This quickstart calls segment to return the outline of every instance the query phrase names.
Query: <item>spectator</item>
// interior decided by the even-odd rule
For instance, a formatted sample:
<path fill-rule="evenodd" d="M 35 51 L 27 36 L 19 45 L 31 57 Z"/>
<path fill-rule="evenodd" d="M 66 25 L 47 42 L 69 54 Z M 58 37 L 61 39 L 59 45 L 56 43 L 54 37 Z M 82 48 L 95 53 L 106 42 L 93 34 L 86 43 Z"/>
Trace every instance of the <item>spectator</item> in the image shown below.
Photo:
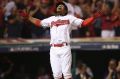
<path fill-rule="evenodd" d="M 47 73 L 45 69 L 46 68 L 41 67 L 43 68 L 39 68 L 38 71 L 36 79 L 51 79 L 49 75 Z"/>
<path fill-rule="evenodd" d="M 15 18 L 17 17 L 13 15 L 9 15 L 11 16 L 8 16 L 8 23 L 7 28 L 8 38 L 20 38 L 21 37 L 22 27 L 21 23 Z"/>
<path fill-rule="evenodd" d="M 50 2 L 50 6 L 49 13 L 51 15 L 55 15 L 55 9 L 57 2 L 57 0 L 53 0 Z"/>
<path fill-rule="evenodd" d="M 91 16 L 92 12 L 92 0 L 86 1 L 88 0 L 81 0 L 83 1 L 79 0 L 79 5 L 82 11 L 83 15 L 83 19 L 87 19 L 86 18 Z"/>
<path fill-rule="evenodd" d="M 31 25 L 25 16 L 27 16 L 23 13 L 27 11 L 28 13 L 30 9 L 32 6 L 33 8 L 33 4 L 32 0 L 28 0 L 30 1 L 26 0 L 22 1 L 18 0 L 16 0 L 17 12 L 17 19 L 21 24 L 22 28 L 21 37 L 24 38 L 32 38 L 31 27 L 30 28 Z M 22 16 L 21 17 L 21 15 L 22 15 Z"/>
<path fill-rule="evenodd" d="M 118 61 L 117 71 L 117 75 L 118 79 L 120 79 L 120 61 Z"/>
<path fill-rule="evenodd" d="M 4 15 L 3 8 L 0 3 L 0 38 L 3 38 L 4 36 L 5 29 L 4 22 Z"/>
<path fill-rule="evenodd" d="M 76 79 L 76 77 L 80 77 L 79 76 L 81 72 L 81 71 L 80 67 L 81 69 L 84 65 L 86 67 L 85 71 L 86 69 L 85 73 L 86 71 L 87 75 L 89 75 L 92 79 L 94 76 L 90 67 L 89 67 L 80 60 L 78 60 L 77 63 L 77 67 L 76 68 L 72 70 L 73 75 L 73 79 Z M 79 79 L 80 78 L 78 78 L 78 79 Z"/>
<path fill-rule="evenodd" d="M 100 37 L 101 37 L 101 33 L 102 19 L 101 18 L 97 18 L 93 24 L 93 28 L 95 33 L 94 32 L 95 36 Z M 103 5 L 103 1 L 101 0 L 93 0 L 92 7 L 92 11 L 94 12 L 98 12 L 96 11 L 102 10 Z"/>
<path fill-rule="evenodd" d="M 115 16 L 113 11 L 114 7 L 114 4 L 110 2 L 106 2 L 103 6 L 104 6 L 104 10 L 103 8 L 104 12 L 103 11 L 104 15 L 101 17 L 102 21 L 102 30 L 101 37 L 106 38 L 110 37 L 114 37 L 115 36 L 115 32 L 113 23 L 116 21 L 117 21 L 117 19 L 116 14 Z M 114 19 L 114 17 L 115 17 L 115 18 Z"/>
<path fill-rule="evenodd" d="M 116 69 L 117 65 L 117 61 L 115 59 L 111 59 L 108 64 L 108 74 L 107 74 L 105 79 L 117 79 L 117 73 Z"/>
<path fill-rule="evenodd" d="M 8 0 L 8 2 L 5 6 L 4 8 L 5 14 L 5 21 L 7 21 L 7 17 L 10 15 L 15 14 L 16 10 L 16 6 L 14 1 L 12 0 Z"/>
<path fill-rule="evenodd" d="M 18 11 L 25 10 L 27 6 L 25 5 L 24 1 L 18 0 L 16 0 L 16 7 Z"/>
<path fill-rule="evenodd" d="M 101 0 L 92 0 L 92 7 L 91 7 L 93 12 L 95 12 L 101 10 L 103 7 L 103 1 Z"/>
<path fill-rule="evenodd" d="M 93 24 L 94 33 L 96 37 L 101 37 L 101 32 L 102 20 L 101 18 L 97 18 Z"/>
<path fill-rule="evenodd" d="M 26 74 L 25 67 L 24 65 L 21 65 L 19 69 L 15 74 L 14 78 L 17 79 L 30 79 L 29 75 L 28 74 L 27 72 Z"/>
<path fill-rule="evenodd" d="M 86 0 L 78 0 L 78 4 L 80 7 L 82 11 L 83 15 L 84 18 L 85 13 L 84 15 L 85 11 L 84 13 L 84 8 L 86 4 Z"/>
<path fill-rule="evenodd" d="M 120 14 L 119 16 L 120 12 L 120 4 L 119 6 L 120 1 L 119 0 L 115 0 L 115 6 L 114 11 L 113 9 L 115 16 L 113 17 L 117 19 L 116 20 L 113 24 L 115 28 L 115 34 L 116 36 L 120 36 Z"/>
<path fill-rule="evenodd" d="M 66 4 L 70 4 L 68 6 L 68 11 L 72 13 L 72 15 L 76 16 L 78 18 L 82 18 L 83 16 L 83 14 L 80 7 L 77 5 L 77 0 L 68 0 L 68 3 Z M 79 36 L 79 31 L 77 27 L 73 27 L 72 30 L 73 28 L 72 32 L 71 36 L 72 34 L 72 37 L 79 37 L 80 35 Z"/>
<path fill-rule="evenodd" d="M 13 67 L 14 63 L 9 59 L 7 58 L 9 57 L 4 56 L 2 57 L 0 57 L 0 79 L 11 79 L 11 78 L 12 72 L 11 74 Z"/>
<path fill-rule="evenodd" d="M 73 8 L 73 9 L 74 10 L 70 9 L 73 14 L 74 15 L 78 18 L 82 18 L 83 16 L 82 10 L 81 10 L 80 6 L 77 5 L 77 0 L 68 0 L 68 4 L 69 2 L 70 4 Z"/>
<path fill-rule="evenodd" d="M 86 64 L 81 63 L 78 68 L 79 72 L 76 76 L 76 78 L 74 79 L 92 79 L 92 76 L 87 72 L 87 68 Z"/>
<path fill-rule="evenodd" d="M 80 0 L 78 1 L 79 3 L 79 7 L 80 5 L 83 15 L 83 19 L 87 19 L 86 18 L 91 16 L 92 14 L 92 0 L 87 1 L 89 0 Z M 94 36 L 94 32 L 93 34 L 94 30 L 93 32 L 93 27 L 92 25 L 89 25 L 90 27 L 84 27 L 79 29 L 80 38 L 81 37 L 85 37 L 88 36 L 86 37 Z M 91 27 L 91 26 L 92 26 L 92 27 Z"/>
<path fill-rule="evenodd" d="M 9 1 L 7 0 L 0 0 L 0 3 L 3 8 L 4 8 Z"/>
<path fill-rule="evenodd" d="M 29 21 L 28 21 L 26 17 L 21 17 L 21 22 L 20 20 L 22 28 L 21 37 L 24 38 L 28 39 L 29 37 L 29 39 L 32 38 L 31 27 L 30 28 L 31 24 Z M 23 15 L 24 15 L 24 14 L 23 13 Z M 25 16 L 26 16 L 26 15 L 25 14 Z"/>
<path fill-rule="evenodd" d="M 49 11 L 49 7 L 48 3 L 44 3 L 44 1 L 42 2 L 43 1 L 40 2 L 39 0 L 38 2 L 34 2 L 34 9 L 30 11 L 30 14 L 34 17 L 39 19 L 43 19 L 48 17 L 49 16 L 48 11 Z M 44 38 L 50 35 L 48 34 L 45 35 L 46 32 L 47 31 L 50 31 L 46 29 L 46 31 L 45 30 L 44 28 L 35 27 L 35 25 L 32 25 L 32 28 L 33 38 L 43 38 L 44 36 Z"/>
<path fill-rule="evenodd" d="M 77 37 L 94 36 L 109 37 L 120 36 L 120 17 L 119 12 L 120 14 L 119 0 L 85 0 L 63 0 L 64 1 L 68 8 L 68 13 L 74 15 L 78 17 L 82 17 L 84 19 L 90 16 L 95 12 L 101 9 L 104 9 L 104 15 L 100 18 L 96 19 L 96 20 L 93 25 L 90 25 L 93 27 L 87 28 L 89 27 L 81 28 L 79 29 L 79 33 L 78 30 L 78 28 L 72 28 L 78 31 L 76 32 L 72 31 L 72 37 Z M 54 14 L 55 12 L 55 8 L 54 8 L 56 3 L 62 0 L 23 0 L 24 1 L 16 0 L 1 0 L 0 3 L 1 4 L 0 6 L 4 8 L 3 13 L 1 12 L 0 16 L 2 16 L 1 18 L 5 15 L 5 19 L 7 22 L 7 16 L 11 15 L 16 15 L 18 13 L 17 19 L 19 16 L 19 20 L 21 20 L 18 12 L 20 12 L 22 11 L 20 10 L 29 12 L 30 8 L 36 8 L 33 6 L 41 4 L 40 3 L 41 1 L 42 5 L 42 8 L 36 11 L 33 16 L 36 18 L 40 19 L 44 18 L 43 19 L 49 16 Z M 26 27 L 30 25 L 28 23 L 24 23 L 24 20 L 22 19 L 23 24 L 26 28 L 23 27 L 23 35 L 21 35 L 25 38 L 30 38 L 32 37 L 31 35 L 33 35 L 33 37 L 49 37 L 49 30 L 40 28 L 40 30 L 36 29 L 36 27 Z M 0 22 L 0 36 L 2 39 L 4 34 L 5 29 L 4 25 L 7 23 L 2 23 Z M 31 28 L 33 32 L 34 30 L 33 34 L 31 34 Z M 3 8 L 0 8 L 0 12 L 3 9 Z M 38 16 L 39 12 L 41 15 L 42 16 Z M 0 21 L 4 22 L 2 20 L 2 19 L 0 19 Z M 43 33 L 43 30 L 47 30 L 45 31 Z M 16 10 L 18 11 L 17 13 Z M 35 5 L 34 3 L 35 1 Z M 104 3 L 106 4 L 103 4 Z"/>
<path fill-rule="evenodd" d="M 18 0 L 16 0 L 16 6 L 17 10 L 16 11 L 16 15 L 17 17 L 16 18 L 20 21 L 22 22 L 23 21 L 23 17 L 20 16 L 23 11 L 26 11 L 27 6 L 24 4 L 24 1 Z"/>

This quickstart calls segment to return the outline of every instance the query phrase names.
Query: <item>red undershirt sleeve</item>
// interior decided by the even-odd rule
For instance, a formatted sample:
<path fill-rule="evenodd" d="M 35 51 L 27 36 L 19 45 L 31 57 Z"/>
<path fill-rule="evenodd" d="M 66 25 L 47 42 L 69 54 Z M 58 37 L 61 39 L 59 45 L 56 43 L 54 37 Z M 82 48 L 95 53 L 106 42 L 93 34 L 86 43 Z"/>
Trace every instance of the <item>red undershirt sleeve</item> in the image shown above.
<path fill-rule="evenodd" d="M 82 23 L 82 27 L 90 25 L 94 20 L 96 18 L 93 17 L 92 17 L 85 19 Z"/>
<path fill-rule="evenodd" d="M 38 27 L 42 26 L 41 25 L 41 20 L 37 19 L 36 19 L 34 24 Z"/>

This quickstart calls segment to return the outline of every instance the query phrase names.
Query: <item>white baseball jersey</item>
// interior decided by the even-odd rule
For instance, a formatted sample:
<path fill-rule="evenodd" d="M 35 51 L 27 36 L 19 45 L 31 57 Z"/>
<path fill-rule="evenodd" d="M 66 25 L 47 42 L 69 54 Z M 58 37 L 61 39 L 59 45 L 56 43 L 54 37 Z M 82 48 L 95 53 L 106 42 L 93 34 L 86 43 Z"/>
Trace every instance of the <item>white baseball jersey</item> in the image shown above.
<path fill-rule="evenodd" d="M 81 26 L 81 25 L 83 21 L 82 19 L 79 19 L 71 15 L 67 15 L 63 16 L 52 16 L 41 21 L 41 25 L 44 27 L 50 27 L 51 40 L 50 44 L 58 44 L 64 42 L 70 43 L 70 33 L 72 29 L 73 26 Z"/>

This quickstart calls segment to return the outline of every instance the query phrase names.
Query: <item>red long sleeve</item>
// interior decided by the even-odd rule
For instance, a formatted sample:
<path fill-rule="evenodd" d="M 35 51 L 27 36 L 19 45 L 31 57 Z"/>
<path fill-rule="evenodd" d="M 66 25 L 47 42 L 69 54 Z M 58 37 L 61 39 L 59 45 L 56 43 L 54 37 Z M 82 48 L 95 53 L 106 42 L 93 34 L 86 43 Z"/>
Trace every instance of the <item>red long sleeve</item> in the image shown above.
<path fill-rule="evenodd" d="M 103 15 L 103 12 L 101 10 L 93 14 L 93 16 L 89 18 L 84 20 L 82 24 L 83 27 L 86 26 L 90 25 L 95 19 Z"/>
<path fill-rule="evenodd" d="M 41 23 L 41 20 L 37 19 L 36 19 L 34 24 L 38 27 L 40 27 Z"/>
<path fill-rule="evenodd" d="M 82 24 L 83 27 L 86 26 L 90 25 L 94 20 L 95 18 L 94 17 L 90 17 L 90 18 L 85 19 Z"/>

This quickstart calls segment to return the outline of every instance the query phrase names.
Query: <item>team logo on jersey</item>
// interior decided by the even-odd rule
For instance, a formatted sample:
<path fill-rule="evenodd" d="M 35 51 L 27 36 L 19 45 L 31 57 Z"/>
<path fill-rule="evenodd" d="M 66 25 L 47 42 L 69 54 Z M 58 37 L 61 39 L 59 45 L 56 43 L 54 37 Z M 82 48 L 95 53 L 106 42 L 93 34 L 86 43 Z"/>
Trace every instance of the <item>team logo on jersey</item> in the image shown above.
<path fill-rule="evenodd" d="M 57 26 L 70 24 L 69 20 L 56 20 L 58 21 L 53 21 L 51 22 L 51 26 Z"/>

